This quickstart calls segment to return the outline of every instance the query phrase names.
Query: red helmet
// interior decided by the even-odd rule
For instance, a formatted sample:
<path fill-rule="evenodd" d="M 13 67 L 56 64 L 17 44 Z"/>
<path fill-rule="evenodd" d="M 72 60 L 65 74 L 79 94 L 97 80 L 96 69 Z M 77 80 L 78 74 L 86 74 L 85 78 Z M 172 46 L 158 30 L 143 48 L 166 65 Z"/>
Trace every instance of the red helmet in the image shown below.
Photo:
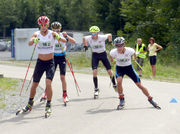
<path fill-rule="evenodd" d="M 39 26 L 41 24 L 49 24 L 50 21 L 48 17 L 46 16 L 42 16 L 38 18 L 38 22 Z"/>

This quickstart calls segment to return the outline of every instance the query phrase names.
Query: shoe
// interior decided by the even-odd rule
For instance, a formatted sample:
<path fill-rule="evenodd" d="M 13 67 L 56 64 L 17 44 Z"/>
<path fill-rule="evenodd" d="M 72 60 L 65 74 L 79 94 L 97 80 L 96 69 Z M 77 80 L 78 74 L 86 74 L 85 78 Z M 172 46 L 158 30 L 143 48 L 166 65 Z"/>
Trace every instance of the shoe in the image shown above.
<path fill-rule="evenodd" d="M 119 104 L 122 108 L 125 104 L 125 99 L 124 98 L 120 98 L 120 104 Z"/>
<path fill-rule="evenodd" d="M 96 96 L 100 95 L 99 94 L 99 88 L 95 88 L 94 91 L 95 89 L 94 94 Z"/>
<path fill-rule="evenodd" d="M 46 103 L 46 105 L 45 109 L 46 113 L 51 113 L 51 104 L 52 106 L 51 101 L 50 103 Z"/>
<path fill-rule="evenodd" d="M 122 107 L 126 104 L 125 103 L 124 95 L 121 95 L 120 97 L 119 95 L 120 103 L 119 105 Z"/>
<path fill-rule="evenodd" d="M 63 92 L 63 98 L 64 102 L 68 102 L 69 101 L 67 96 L 67 92 Z"/>
<path fill-rule="evenodd" d="M 142 75 L 139 75 L 139 77 L 142 77 Z"/>
<path fill-rule="evenodd" d="M 118 93 L 117 89 L 117 85 L 113 85 L 113 87 L 116 93 L 117 92 Z"/>
<path fill-rule="evenodd" d="M 149 97 L 148 100 L 154 107 L 157 107 L 158 105 L 153 99 L 152 97 Z"/>
<path fill-rule="evenodd" d="M 22 109 L 24 113 L 25 112 L 30 111 L 31 110 L 33 106 L 34 100 L 29 100 L 27 106 L 26 106 Z"/>

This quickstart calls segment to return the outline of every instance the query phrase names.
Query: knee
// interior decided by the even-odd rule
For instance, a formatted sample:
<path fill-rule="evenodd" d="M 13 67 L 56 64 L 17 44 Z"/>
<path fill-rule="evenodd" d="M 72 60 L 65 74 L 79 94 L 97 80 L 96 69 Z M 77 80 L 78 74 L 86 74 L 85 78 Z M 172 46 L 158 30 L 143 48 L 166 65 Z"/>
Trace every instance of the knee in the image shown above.
<path fill-rule="evenodd" d="M 61 75 L 60 78 L 62 82 L 65 81 L 65 76 L 63 75 Z"/>
<path fill-rule="evenodd" d="M 46 87 L 52 86 L 51 85 L 52 81 L 48 79 L 46 81 Z"/>
<path fill-rule="evenodd" d="M 120 79 L 117 79 L 117 83 L 118 85 L 122 85 L 122 79 L 118 78 Z"/>

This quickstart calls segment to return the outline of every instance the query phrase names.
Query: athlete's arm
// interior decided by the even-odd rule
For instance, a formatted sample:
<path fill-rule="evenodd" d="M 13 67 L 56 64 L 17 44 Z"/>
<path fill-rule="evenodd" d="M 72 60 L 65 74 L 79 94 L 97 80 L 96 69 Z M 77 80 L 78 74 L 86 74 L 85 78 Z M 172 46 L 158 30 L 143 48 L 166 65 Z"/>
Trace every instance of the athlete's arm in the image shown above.
<path fill-rule="evenodd" d="M 83 38 L 83 42 L 84 46 L 87 46 L 85 36 Z"/>
<path fill-rule="evenodd" d="M 132 59 L 136 60 L 137 58 L 137 56 L 135 52 L 133 55 L 134 58 Z"/>
<path fill-rule="evenodd" d="M 76 43 L 74 39 L 72 37 L 68 36 L 66 32 L 62 32 L 63 36 L 68 39 L 68 42 L 75 44 Z"/>
<path fill-rule="evenodd" d="M 31 46 L 34 44 L 33 40 L 35 40 L 33 39 L 37 37 L 37 34 L 35 32 L 32 36 L 32 37 L 29 42 L 28 45 Z"/>
<path fill-rule="evenodd" d="M 64 37 L 60 37 L 59 41 L 63 42 L 64 43 L 68 42 L 67 41 Z M 53 38 L 56 40 L 55 36 L 58 34 L 56 32 L 52 32 Z"/>
<path fill-rule="evenodd" d="M 112 42 L 112 34 L 109 33 L 105 35 L 109 36 L 108 37 L 109 42 Z"/>
<path fill-rule="evenodd" d="M 158 45 L 155 46 L 159 49 L 154 50 L 156 51 L 154 52 L 156 52 L 162 49 L 162 46 Z"/>
<path fill-rule="evenodd" d="M 114 61 L 114 57 L 110 56 L 111 63 L 112 62 Z"/>

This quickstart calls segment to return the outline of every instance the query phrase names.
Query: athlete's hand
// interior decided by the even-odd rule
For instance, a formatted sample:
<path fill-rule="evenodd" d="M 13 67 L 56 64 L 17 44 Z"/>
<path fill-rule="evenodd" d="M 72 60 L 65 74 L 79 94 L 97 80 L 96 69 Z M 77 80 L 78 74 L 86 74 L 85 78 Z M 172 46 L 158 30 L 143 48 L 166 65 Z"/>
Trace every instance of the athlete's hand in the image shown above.
<path fill-rule="evenodd" d="M 89 49 L 87 48 L 89 47 L 85 46 L 84 45 L 85 51 Z"/>
<path fill-rule="evenodd" d="M 54 35 L 56 40 L 60 40 L 61 38 L 59 34 L 56 34 Z"/>
<path fill-rule="evenodd" d="M 63 36 L 66 37 L 67 37 L 67 33 L 66 32 L 62 32 Z"/>
<path fill-rule="evenodd" d="M 109 41 L 109 45 L 112 46 L 113 45 L 112 41 Z"/>
<path fill-rule="evenodd" d="M 33 39 L 33 41 L 36 45 L 39 41 L 39 37 L 38 39 L 37 37 Z"/>
<path fill-rule="evenodd" d="M 116 64 L 116 59 L 114 59 L 112 63 L 115 64 Z"/>

